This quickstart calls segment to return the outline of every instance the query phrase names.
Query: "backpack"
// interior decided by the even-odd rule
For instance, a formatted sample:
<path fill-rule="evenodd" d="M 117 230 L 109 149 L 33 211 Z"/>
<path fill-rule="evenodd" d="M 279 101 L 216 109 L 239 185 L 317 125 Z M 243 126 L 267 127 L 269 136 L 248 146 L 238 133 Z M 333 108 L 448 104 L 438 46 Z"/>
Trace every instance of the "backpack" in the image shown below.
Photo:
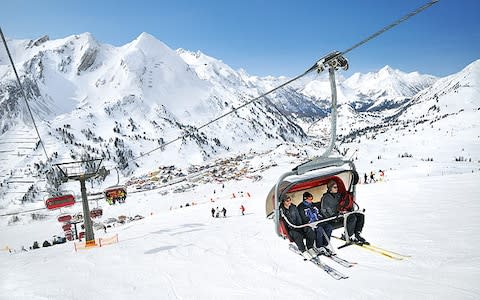
<path fill-rule="evenodd" d="M 353 205 L 354 201 L 353 202 L 353 197 L 350 193 L 346 193 L 341 199 L 339 202 L 338 207 L 338 211 L 341 212 L 350 211 L 353 209 Z"/>

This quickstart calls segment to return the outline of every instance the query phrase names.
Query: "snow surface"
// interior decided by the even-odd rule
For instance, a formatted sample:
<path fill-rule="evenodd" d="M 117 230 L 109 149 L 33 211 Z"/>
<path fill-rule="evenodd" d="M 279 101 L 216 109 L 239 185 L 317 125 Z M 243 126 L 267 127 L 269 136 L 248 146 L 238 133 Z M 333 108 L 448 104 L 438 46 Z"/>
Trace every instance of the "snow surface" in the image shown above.
<path fill-rule="evenodd" d="M 75 252 L 72 242 L 51 247 L 13 254 L 4 251 L 0 252 L 0 299 L 95 299 L 102 298 L 128 299 L 135 297 L 142 299 L 259 299 L 269 298 L 284 299 L 298 298 L 357 299 L 478 299 L 480 295 L 478 283 L 480 276 L 478 247 L 480 243 L 479 227 L 480 213 L 480 174 L 468 172 L 462 167 L 450 168 L 443 166 L 444 175 L 421 176 L 399 158 L 400 169 L 386 172 L 387 181 L 357 186 L 358 201 L 366 210 L 366 223 L 363 234 L 374 244 L 412 257 L 402 261 L 395 261 L 359 248 L 349 247 L 337 251 L 341 256 L 359 264 L 352 268 L 346 269 L 324 258 L 325 262 L 348 275 L 349 279 L 336 281 L 317 267 L 288 250 L 288 242 L 275 235 L 273 222 L 265 218 L 264 209 L 266 195 L 278 176 L 293 166 L 287 159 L 263 173 L 264 179 L 257 182 L 246 180 L 226 183 L 224 188 L 218 184 L 201 185 L 191 192 L 161 196 L 156 190 L 130 195 L 125 205 L 106 208 L 105 218 L 110 216 L 144 214 L 147 218 L 109 229 L 108 233 L 96 232 L 97 237 L 119 234 L 119 243 L 108 246 Z M 48 220 L 31 222 L 13 226 L 2 226 L 0 245 L 18 248 L 22 245 L 29 246 L 35 239 L 40 242 L 62 229 L 52 215 Z M 228 218 L 212 218 L 210 212 L 212 206 L 226 207 Z M 182 208 L 178 207 L 194 200 L 198 205 Z M 246 216 L 241 216 L 239 208 L 242 203 L 246 208 Z M 232 198 L 232 193 L 244 192 L 244 197 Z M 333 240 L 334 245 L 340 245 L 339 241 Z"/>

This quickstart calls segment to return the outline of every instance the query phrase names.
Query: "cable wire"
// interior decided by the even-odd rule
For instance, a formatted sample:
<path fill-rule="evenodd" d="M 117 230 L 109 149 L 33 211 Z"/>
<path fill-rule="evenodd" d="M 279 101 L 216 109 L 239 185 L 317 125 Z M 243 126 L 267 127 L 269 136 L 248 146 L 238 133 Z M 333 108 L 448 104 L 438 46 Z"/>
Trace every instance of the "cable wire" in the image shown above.
<path fill-rule="evenodd" d="M 364 44 L 368 42 L 383 33 L 387 31 L 405 21 L 417 14 L 428 8 L 439 1 L 440 0 L 433 0 L 428 3 L 427 3 L 413 11 L 409 13 L 392 23 L 386 26 L 368 37 L 347 49 L 340 53 L 343 55 Z"/>
<path fill-rule="evenodd" d="M 294 81 L 295 81 L 311 72 L 313 70 L 309 70 L 295 77 L 296 78 L 291 79 L 284 83 L 261 95 L 246 102 L 240 106 L 231 110 L 228 112 L 216 118 L 211 120 L 204 124 L 196 128 L 195 131 L 201 130 L 201 129 L 206 127 L 231 114 L 249 105 L 254 102 L 259 100 L 262 98 L 287 85 Z M 193 131 L 189 132 L 181 135 L 174 139 L 164 143 L 158 147 L 151 150 L 139 156 L 129 160 L 126 163 L 134 161 L 140 158 L 148 155 L 153 152 L 179 140 L 190 135 Z"/>
<path fill-rule="evenodd" d="M 19 77 L 12 58 L 8 47 L 2 30 L 0 26 L 0 34 L 4 45 L 11 64 L 17 80 L 17 82 L 22 93 L 28 110 L 34 126 L 41 145 L 47 159 L 48 162 L 49 158 L 49 157 L 45 148 L 44 144 L 42 140 L 39 132 L 34 118 L 32 112 L 28 103 L 27 97 L 22 84 Z"/>

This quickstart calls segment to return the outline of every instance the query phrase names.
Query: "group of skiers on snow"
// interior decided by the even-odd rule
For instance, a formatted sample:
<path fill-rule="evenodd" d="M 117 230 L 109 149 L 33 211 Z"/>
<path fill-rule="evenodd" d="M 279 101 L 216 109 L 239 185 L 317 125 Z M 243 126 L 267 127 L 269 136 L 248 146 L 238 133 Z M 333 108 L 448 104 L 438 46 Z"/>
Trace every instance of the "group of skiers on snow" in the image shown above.
<path fill-rule="evenodd" d="M 212 217 L 218 218 L 222 215 L 225 219 L 227 211 L 224 206 L 221 210 L 220 210 L 218 206 L 215 208 L 217 209 L 213 208 L 211 210 Z"/>
<path fill-rule="evenodd" d="M 212 208 L 211 210 L 211 214 L 213 216 L 211 217 L 218 218 L 222 215 L 225 219 L 227 211 L 224 206 L 221 211 L 218 206 L 216 208 Z M 243 204 L 240 206 L 240 210 L 243 216 L 245 213 L 245 208 Z"/>
<path fill-rule="evenodd" d="M 44 241 L 42 245 L 42 247 L 49 247 L 54 245 L 61 244 L 66 242 L 66 238 L 65 237 L 53 236 L 53 240 L 50 242 L 47 240 Z M 41 248 L 38 242 L 39 241 L 34 241 L 32 246 L 29 247 L 29 250 L 33 250 Z M 11 253 L 15 253 L 17 251 L 13 249 L 12 249 L 7 246 L 8 251 Z M 24 247 L 26 246 L 22 246 L 20 250 L 21 251 L 29 251 Z"/>
<path fill-rule="evenodd" d="M 289 224 L 297 226 L 312 223 L 328 218 L 333 217 L 352 210 L 353 205 L 342 201 L 342 195 L 338 191 L 338 186 L 336 181 L 332 180 L 327 183 L 327 191 L 322 197 L 320 202 L 313 202 L 313 195 L 309 192 L 303 192 L 303 201 L 297 206 L 294 205 L 290 196 L 286 194 L 282 196 L 280 208 L 283 218 L 287 220 L 285 223 L 288 234 L 297 246 L 299 250 L 306 259 L 311 259 L 319 254 L 328 255 L 333 255 L 329 247 L 330 239 L 333 228 L 332 222 L 328 222 L 317 224 L 315 228 L 308 226 L 296 228 Z M 353 213 L 348 216 L 346 229 L 350 242 L 361 243 L 367 242 L 360 234 L 363 228 L 364 222 L 364 214 L 360 213 Z M 304 239 L 307 241 L 305 246 Z"/>
<path fill-rule="evenodd" d="M 375 174 L 376 175 L 374 171 L 371 171 L 369 175 L 366 174 L 368 173 L 364 173 L 364 182 L 365 184 L 369 183 L 373 183 L 377 182 L 377 179 L 375 178 Z M 378 173 L 380 178 L 378 180 L 383 181 L 384 181 L 385 171 L 380 169 Z"/>

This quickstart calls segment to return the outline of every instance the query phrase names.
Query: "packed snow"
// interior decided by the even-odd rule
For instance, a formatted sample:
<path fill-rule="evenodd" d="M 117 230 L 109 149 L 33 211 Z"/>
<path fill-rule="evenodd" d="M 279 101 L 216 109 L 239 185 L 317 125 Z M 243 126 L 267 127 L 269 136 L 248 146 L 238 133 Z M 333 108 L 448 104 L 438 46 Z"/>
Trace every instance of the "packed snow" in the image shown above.
<path fill-rule="evenodd" d="M 272 220 L 266 219 L 264 211 L 266 195 L 280 174 L 293 167 L 291 159 L 282 159 L 278 165 L 263 172 L 263 179 L 255 182 L 251 180 L 231 181 L 221 184 L 204 184 L 188 192 L 161 196 L 156 190 L 128 195 L 127 204 L 105 207 L 104 219 L 124 214 L 129 216 L 144 215 L 144 219 L 109 228 L 106 233 L 101 230 L 94 232 L 98 238 L 118 234 L 118 243 L 98 248 L 74 251 L 73 242 L 35 250 L 20 251 L 22 244 L 28 249 L 35 239 L 41 242 L 54 234 L 61 234 L 60 225 L 52 213 L 44 221 L 32 221 L 10 226 L 2 225 L 1 244 L 15 249 L 15 253 L 0 251 L 0 297 L 6 299 L 62 299 L 109 298 L 216 299 L 273 298 L 288 299 L 295 297 L 358 299 L 374 298 L 385 299 L 477 299 L 480 295 L 478 285 L 480 256 L 476 250 L 480 244 L 480 237 L 477 233 L 480 217 L 480 203 L 477 196 L 480 192 L 478 164 L 460 163 L 456 166 L 442 165 L 443 174 L 419 175 L 402 157 L 389 162 L 399 166 L 397 170 L 386 171 L 385 181 L 358 185 L 358 202 L 366 211 L 366 223 L 363 234 L 372 244 L 411 256 L 399 262 L 354 246 L 337 250 L 340 256 L 358 264 L 348 270 L 325 258 L 321 259 L 338 270 L 348 275 L 348 279 L 336 281 L 312 263 L 303 261 L 301 257 L 288 250 L 288 242 L 276 236 Z M 210 209 L 217 206 L 227 208 L 227 218 L 212 218 Z M 360 161 L 358 165 L 365 171 L 369 164 Z M 242 217 L 239 207 L 243 204 L 247 213 Z M 341 245 L 339 241 L 331 240 L 335 246 Z M 191 201 L 197 204 L 186 207 Z"/>

